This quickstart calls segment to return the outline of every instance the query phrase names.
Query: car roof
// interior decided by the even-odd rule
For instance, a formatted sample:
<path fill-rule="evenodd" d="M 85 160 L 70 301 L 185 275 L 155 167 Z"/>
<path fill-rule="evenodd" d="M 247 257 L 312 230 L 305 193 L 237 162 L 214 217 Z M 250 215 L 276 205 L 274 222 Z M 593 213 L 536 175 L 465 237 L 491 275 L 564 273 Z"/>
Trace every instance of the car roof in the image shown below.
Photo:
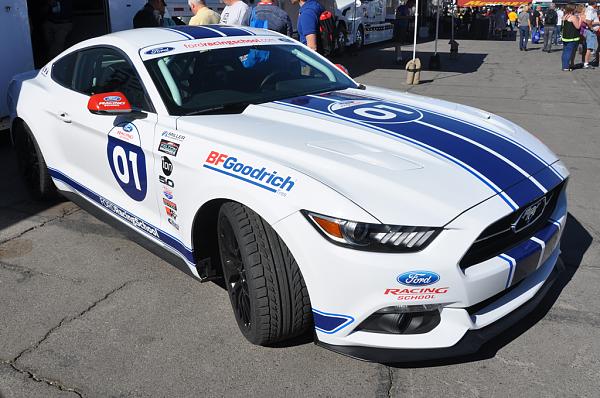
<path fill-rule="evenodd" d="M 210 39 L 222 37 L 274 36 L 279 36 L 279 34 L 265 29 L 247 27 L 222 25 L 207 25 L 203 26 L 176 26 L 165 28 L 145 28 L 135 29 L 117 32 L 104 36 L 105 40 L 115 39 L 124 41 L 133 47 L 140 49 L 150 46 L 167 43 L 190 40 L 206 39 Z"/>

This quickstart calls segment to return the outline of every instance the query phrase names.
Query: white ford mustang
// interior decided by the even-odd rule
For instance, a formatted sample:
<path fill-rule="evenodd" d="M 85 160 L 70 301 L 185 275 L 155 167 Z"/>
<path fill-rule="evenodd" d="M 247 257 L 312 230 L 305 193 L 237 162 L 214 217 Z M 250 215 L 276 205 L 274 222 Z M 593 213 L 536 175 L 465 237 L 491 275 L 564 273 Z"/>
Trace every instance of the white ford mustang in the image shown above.
<path fill-rule="evenodd" d="M 503 118 L 462 105 L 359 85 L 329 61 L 296 42 L 273 32 L 237 27 L 209 26 L 127 31 L 92 39 L 70 48 L 39 71 L 17 76 L 11 84 L 8 99 L 12 114 L 12 136 L 26 180 L 34 193 L 43 198 L 56 194 L 56 190 L 94 212 L 130 228 L 166 255 L 180 259 L 172 262 L 200 280 L 221 279 L 227 287 L 237 322 L 243 335 L 254 344 L 269 345 L 315 330 L 315 342 L 335 351 L 363 359 L 388 362 L 440 357 L 476 351 L 481 344 L 527 315 L 553 282 L 567 210 L 565 189 L 568 171 L 555 155 L 533 136 Z"/>

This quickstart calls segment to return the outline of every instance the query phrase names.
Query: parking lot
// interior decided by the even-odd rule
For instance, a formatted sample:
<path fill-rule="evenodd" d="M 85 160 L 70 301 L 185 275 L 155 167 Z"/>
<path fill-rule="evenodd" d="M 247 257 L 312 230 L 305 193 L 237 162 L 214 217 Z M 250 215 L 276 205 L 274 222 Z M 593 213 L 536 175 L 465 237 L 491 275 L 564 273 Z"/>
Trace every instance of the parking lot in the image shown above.
<path fill-rule="evenodd" d="M 0 397 L 276 396 L 479 397 L 553 397 L 598 397 L 600 389 L 600 201 L 600 70 L 560 71 L 560 52 L 547 54 L 538 49 L 519 53 L 516 42 L 462 41 L 458 60 L 442 57 L 442 72 L 423 72 L 421 85 L 410 87 L 404 84 L 405 72 L 394 63 L 394 48 L 383 44 L 337 60 L 346 66 L 360 83 L 403 90 L 486 109 L 516 122 L 537 136 L 561 157 L 571 172 L 569 187 L 569 217 L 562 244 L 564 269 L 545 301 L 526 321 L 490 342 L 476 355 L 435 362 L 408 363 L 390 366 L 356 361 L 318 347 L 305 337 L 281 347 L 260 348 L 246 343 L 234 321 L 226 291 L 214 283 L 200 284 L 70 202 L 36 203 L 28 197 L 17 174 L 15 158 L 6 136 L 0 138 L 0 165 L 5 177 L 0 196 Z M 419 48 L 425 66 L 434 45 L 428 42 Z"/>

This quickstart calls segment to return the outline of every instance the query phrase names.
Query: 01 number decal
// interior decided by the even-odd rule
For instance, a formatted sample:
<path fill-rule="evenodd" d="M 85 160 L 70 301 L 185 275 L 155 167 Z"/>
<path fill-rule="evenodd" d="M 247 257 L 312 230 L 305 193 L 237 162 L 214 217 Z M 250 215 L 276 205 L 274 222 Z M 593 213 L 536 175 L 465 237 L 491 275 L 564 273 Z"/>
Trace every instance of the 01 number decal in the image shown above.
<path fill-rule="evenodd" d="M 134 125 L 129 123 L 114 127 L 108 135 L 107 155 L 109 164 L 112 172 L 117 182 L 126 194 L 136 201 L 143 201 L 147 192 L 147 182 L 145 157 L 142 148 L 140 147 L 139 134 Z"/>
<path fill-rule="evenodd" d="M 381 101 L 341 101 L 343 102 L 334 103 L 329 106 L 329 111 L 337 115 L 342 117 L 365 122 L 379 124 L 393 124 L 406 123 L 416 121 L 423 117 L 422 113 L 416 109 L 406 106 L 392 103 L 388 103 Z"/>

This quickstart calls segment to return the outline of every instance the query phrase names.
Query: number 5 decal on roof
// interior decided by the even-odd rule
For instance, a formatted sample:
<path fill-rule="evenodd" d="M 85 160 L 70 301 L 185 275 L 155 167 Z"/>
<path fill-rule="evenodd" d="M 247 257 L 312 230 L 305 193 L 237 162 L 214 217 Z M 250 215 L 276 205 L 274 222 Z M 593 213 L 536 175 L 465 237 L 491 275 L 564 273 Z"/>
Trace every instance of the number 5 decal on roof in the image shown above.
<path fill-rule="evenodd" d="M 108 161 L 113 175 L 120 186 L 126 194 L 136 201 L 140 201 L 144 200 L 147 190 L 147 181 L 145 157 L 142 149 L 138 129 L 131 123 L 123 123 L 111 129 L 108 136 L 107 153 Z"/>

